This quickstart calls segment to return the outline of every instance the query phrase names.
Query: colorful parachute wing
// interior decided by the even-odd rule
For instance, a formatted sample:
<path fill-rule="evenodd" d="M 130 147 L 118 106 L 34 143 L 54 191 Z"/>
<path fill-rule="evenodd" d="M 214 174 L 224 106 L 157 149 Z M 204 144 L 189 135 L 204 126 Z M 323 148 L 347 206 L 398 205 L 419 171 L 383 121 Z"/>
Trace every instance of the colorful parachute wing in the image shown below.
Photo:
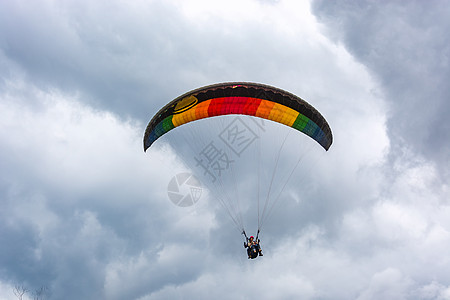
<path fill-rule="evenodd" d="M 177 98 L 166 105 L 152 118 L 147 127 L 144 137 L 144 152 L 160 137 L 177 126 L 201 119 L 230 114 L 239 114 L 259 117 L 287 125 L 304 133 L 318 142 L 327 151 L 332 143 L 332 132 L 325 118 L 313 107 L 302 99 L 292 94 L 277 88 L 260 84 L 243 82 L 235 83 L 222 83 L 204 87 L 191 91 Z"/>

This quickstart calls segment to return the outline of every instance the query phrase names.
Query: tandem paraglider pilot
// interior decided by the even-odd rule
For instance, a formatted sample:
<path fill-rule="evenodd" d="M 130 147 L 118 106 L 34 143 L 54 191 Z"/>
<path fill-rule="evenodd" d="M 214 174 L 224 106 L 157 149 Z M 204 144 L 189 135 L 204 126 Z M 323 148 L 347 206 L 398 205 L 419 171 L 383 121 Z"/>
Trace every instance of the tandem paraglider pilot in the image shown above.
<path fill-rule="evenodd" d="M 259 254 L 259 256 L 263 256 L 262 251 L 259 244 L 260 240 L 259 239 L 255 240 L 253 236 L 249 236 L 251 237 L 245 242 L 244 243 L 244 247 L 247 248 L 248 259 L 253 259 L 257 257 Z"/>

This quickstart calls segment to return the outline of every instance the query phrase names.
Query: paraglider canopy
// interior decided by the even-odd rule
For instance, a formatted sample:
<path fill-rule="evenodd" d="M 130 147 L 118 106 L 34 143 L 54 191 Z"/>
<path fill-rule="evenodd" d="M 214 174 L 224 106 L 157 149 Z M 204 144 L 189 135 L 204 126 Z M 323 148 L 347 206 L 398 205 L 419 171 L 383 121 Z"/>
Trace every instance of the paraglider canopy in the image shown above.
<path fill-rule="evenodd" d="M 152 119 L 148 125 L 144 137 L 144 152 L 160 137 L 177 126 L 201 119 L 230 114 L 239 114 L 259 117 L 287 125 L 304 133 L 318 142 L 327 151 L 332 143 L 332 135 L 330 127 L 324 117 L 313 107 L 304 100 L 292 94 L 277 88 L 262 84 L 243 82 L 234 82 L 230 83 L 221 83 L 200 88 L 189 92 L 175 99 L 162 108 Z"/>

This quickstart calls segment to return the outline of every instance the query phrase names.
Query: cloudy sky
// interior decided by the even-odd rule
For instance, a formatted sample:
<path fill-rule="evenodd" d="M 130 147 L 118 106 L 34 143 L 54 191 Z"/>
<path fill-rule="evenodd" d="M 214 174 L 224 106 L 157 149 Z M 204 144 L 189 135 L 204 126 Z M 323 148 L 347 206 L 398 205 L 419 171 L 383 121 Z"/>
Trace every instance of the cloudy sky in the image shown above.
<path fill-rule="evenodd" d="M 361 1 L 229 0 L 225 4 L 207 0 L 91 1 L 0 1 L 0 299 L 14 299 L 13 286 L 27 287 L 29 298 L 39 287 L 46 287 L 45 299 L 250 299 L 450 299 L 450 169 L 450 79 L 450 4 L 445 1 Z M 243 239 L 224 209 L 206 189 L 195 205 L 183 208 L 172 204 L 167 193 L 169 181 L 181 170 L 194 173 L 176 154 L 176 150 L 163 142 L 144 154 L 141 140 L 149 119 L 166 103 L 188 90 L 227 80 L 259 82 L 285 89 L 307 100 L 326 117 L 334 133 L 334 145 L 311 166 L 300 164 L 261 234 L 264 257 L 249 261 L 242 246 Z M 254 169 L 237 175 L 247 179 L 255 173 Z M 296 155 L 287 152 L 286 161 L 296 162 Z M 282 164 L 281 174 L 291 172 Z M 242 215 L 250 219 L 251 208 Z"/>

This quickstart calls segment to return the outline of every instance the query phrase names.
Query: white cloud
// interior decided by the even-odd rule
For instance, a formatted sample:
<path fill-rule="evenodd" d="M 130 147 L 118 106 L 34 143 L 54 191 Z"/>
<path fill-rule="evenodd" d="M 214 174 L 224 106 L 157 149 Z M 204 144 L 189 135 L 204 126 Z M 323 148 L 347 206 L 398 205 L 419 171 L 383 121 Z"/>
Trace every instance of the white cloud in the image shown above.
<path fill-rule="evenodd" d="M 411 283 L 409 279 L 404 277 L 402 273 L 395 269 L 389 268 L 373 275 L 369 285 L 368 289 L 363 292 L 358 297 L 359 300 L 380 298 L 383 299 L 407 299 L 408 293 L 411 286 Z"/>
<path fill-rule="evenodd" d="M 308 2 L 288 1 L 233 1 L 219 7 L 215 1 L 193 1 L 81 2 L 40 2 L 26 6 L 17 2 L 0 5 L 9 9 L 0 11 L 0 112 L 0 151 L 1 243 L 0 262 L 3 268 L 0 280 L 0 297 L 10 297 L 10 286 L 23 283 L 32 289 L 48 283 L 53 298 L 163 299 L 172 298 L 238 298 L 372 299 L 449 299 L 448 252 L 450 243 L 449 188 L 436 161 L 418 152 L 400 136 L 390 134 L 393 101 L 386 103 L 386 78 L 374 82 L 371 69 L 357 61 L 344 45 L 329 40 L 311 12 Z M 217 209 L 212 195 L 205 194 L 195 206 L 188 208 L 175 207 L 167 196 L 167 184 L 173 176 L 187 169 L 166 143 L 142 152 L 142 137 L 145 123 L 160 106 L 191 88 L 225 80 L 246 80 L 267 83 L 297 94 L 315 106 L 329 121 L 335 138 L 333 146 L 313 165 L 298 171 L 286 189 L 286 196 L 262 232 L 264 257 L 248 262 L 240 237 L 225 212 Z M 252 174 L 245 173 L 247 186 L 251 186 Z M 416 65 L 414 71 L 423 72 L 424 66 Z M 296 146 L 285 156 L 296 155 Z M 290 165 L 288 159 L 279 166 Z"/>

